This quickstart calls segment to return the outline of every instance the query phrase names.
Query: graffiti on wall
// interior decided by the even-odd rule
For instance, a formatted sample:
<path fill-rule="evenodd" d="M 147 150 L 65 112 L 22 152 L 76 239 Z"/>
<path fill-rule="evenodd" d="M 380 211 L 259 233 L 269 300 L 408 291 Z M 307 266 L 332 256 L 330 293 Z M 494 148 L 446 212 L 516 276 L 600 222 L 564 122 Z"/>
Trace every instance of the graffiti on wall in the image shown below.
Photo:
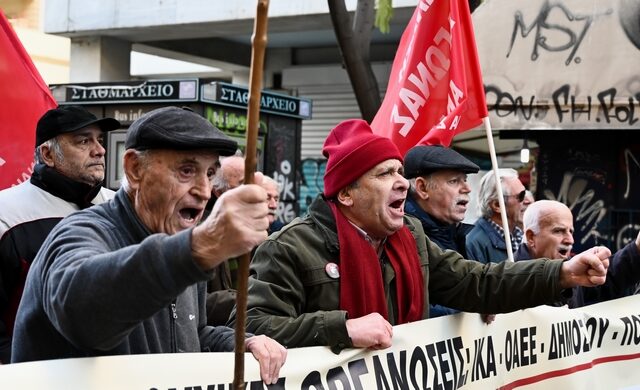
<path fill-rule="evenodd" d="M 524 39 L 534 32 L 533 46 L 531 52 L 531 60 L 536 61 L 540 56 L 540 50 L 552 52 L 567 52 L 565 63 L 566 67 L 573 62 L 577 64 L 581 62 L 581 58 L 577 54 L 583 41 L 595 19 L 613 14 L 613 9 L 608 9 L 598 14 L 583 14 L 572 12 L 564 3 L 545 1 L 533 21 L 528 26 L 522 11 L 516 11 L 514 18 L 514 24 L 509 47 L 506 57 L 509 57 L 518 36 Z M 557 16 L 551 21 L 551 15 Z"/>
<path fill-rule="evenodd" d="M 280 191 L 279 195 L 280 199 L 277 211 L 277 219 L 283 223 L 287 223 L 293 220 L 297 215 L 297 201 L 296 172 L 295 168 L 297 148 L 296 147 L 296 133 L 290 130 L 296 126 L 291 124 L 291 119 L 279 118 L 272 118 L 269 122 L 268 148 L 265 152 L 267 155 L 267 167 L 269 167 L 269 171 L 265 171 L 278 182 Z"/>
<path fill-rule="evenodd" d="M 614 203 L 613 178 L 616 164 L 614 159 L 615 151 L 610 148 L 599 149 L 596 145 L 589 146 L 581 143 L 589 140 L 582 139 L 567 143 L 548 139 L 541 148 L 537 164 L 538 172 L 538 178 L 537 199 L 545 199 L 556 200 L 567 205 L 572 212 L 574 219 L 574 250 L 579 252 L 595 245 L 611 245 L 615 237 L 610 228 L 609 212 Z"/>
<path fill-rule="evenodd" d="M 534 128 L 631 128 L 640 124 L 640 77 L 633 69 L 640 56 L 640 0 L 533 0 L 528 2 L 510 2 L 500 6 L 491 4 L 479 9 L 477 15 L 480 58 L 484 60 L 486 98 L 495 129 Z"/>
<path fill-rule="evenodd" d="M 565 84 L 553 91 L 551 105 L 546 98 L 538 99 L 535 95 L 527 96 L 515 96 L 509 92 L 501 90 L 497 85 L 484 85 L 488 110 L 499 118 L 513 117 L 525 121 L 530 121 L 562 124 L 586 124 L 592 127 L 597 127 L 603 125 L 618 127 L 629 128 L 636 125 L 640 116 L 640 92 L 631 97 L 621 98 L 627 102 L 622 103 L 617 88 L 612 87 L 599 92 L 594 96 L 581 96 L 576 94 L 569 84 Z M 633 82 L 640 82 L 640 77 Z"/>
<path fill-rule="evenodd" d="M 273 177 L 279 185 L 280 190 L 279 197 L 280 195 L 280 200 L 277 211 L 277 219 L 283 223 L 287 223 L 293 220 L 296 216 L 294 205 L 296 198 L 294 191 L 294 184 L 291 179 L 292 169 L 292 165 L 287 159 L 280 162 L 279 169 L 273 172 Z"/>
<path fill-rule="evenodd" d="M 547 140 L 545 150 L 541 150 L 537 164 L 538 172 L 537 198 L 556 200 L 566 204 L 572 212 L 574 219 L 574 229 L 575 249 L 579 251 L 595 245 L 607 245 L 614 251 L 621 248 L 636 238 L 640 229 L 640 211 L 638 207 L 640 200 L 640 183 L 636 179 L 640 173 L 640 145 L 629 146 L 625 141 L 613 142 L 594 142 L 585 136 L 585 139 L 575 139 L 567 145 L 555 140 Z"/>
<path fill-rule="evenodd" d="M 316 196 L 322 192 L 324 188 L 323 177 L 325 172 L 327 159 L 315 159 L 309 158 L 303 160 L 301 164 L 301 183 L 299 187 L 300 191 L 298 200 L 299 204 L 299 211 L 300 215 L 304 215 L 306 213 L 309 206 Z"/>
<path fill-rule="evenodd" d="M 640 49 L 640 25 L 638 22 L 638 17 L 640 14 L 640 3 L 636 0 L 619 0 L 619 12 L 620 23 L 627 38 L 633 43 L 636 48 Z"/>
<path fill-rule="evenodd" d="M 574 222 L 575 236 L 579 238 L 580 244 L 585 244 L 590 240 L 595 244 L 611 240 L 611 238 L 598 229 L 600 223 L 604 218 L 607 212 L 604 200 L 599 198 L 593 188 L 589 188 L 590 181 L 583 177 L 591 177 L 591 179 L 604 184 L 604 179 L 605 173 L 600 171 L 581 169 L 581 172 L 565 172 L 561 184 L 556 194 L 550 189 L 543 190 L 544 198 L 561 202 L 567 205 L 572 212 L 574 217 Z"/>
<path fill-rule="evenodd" d="M 640 196 L 640 183 L 637 179 L 640 173 L 640 151 L 637 147 L 633 149 L 626 146 L 622 151 L 621 168 L 621 173 L 618 180 L 620 193 L 618 210 L 613 212 L 614 221 L 614 225 L 618 227 L 616 234 L 616 244 L 619 249 L 636 238 L 640 229 L 640 211 L 637 206 L 638 202 L 637 198 Z"/>

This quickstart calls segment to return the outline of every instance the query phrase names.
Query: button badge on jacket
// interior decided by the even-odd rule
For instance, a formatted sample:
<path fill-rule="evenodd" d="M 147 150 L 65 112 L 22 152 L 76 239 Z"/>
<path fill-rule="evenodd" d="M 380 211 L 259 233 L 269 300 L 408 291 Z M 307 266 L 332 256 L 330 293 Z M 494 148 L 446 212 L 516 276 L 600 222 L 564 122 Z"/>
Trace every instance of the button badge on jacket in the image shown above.
<path fill-rule="evenodd" d="M 340 277 L 338 264 L 330 262 L 325 266 L 325 270 L 328 276 L 333 279 L 336 279 Z"/>

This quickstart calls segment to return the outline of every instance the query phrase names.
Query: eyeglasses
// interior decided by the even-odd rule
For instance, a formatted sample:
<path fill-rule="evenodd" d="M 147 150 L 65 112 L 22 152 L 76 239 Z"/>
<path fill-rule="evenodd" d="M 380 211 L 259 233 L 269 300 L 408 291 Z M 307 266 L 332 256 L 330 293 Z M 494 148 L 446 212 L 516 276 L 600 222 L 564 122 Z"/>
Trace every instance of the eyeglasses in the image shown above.
<path fill-rule="evenodd" d="M 513 197 L 517 197 L 517 201 L 521 203 L 522 202 L 523 202 L 526 195 L 526 190 L 523 190 L 517 194 L 513 195 L 504 195 L 505 198 Z"/>

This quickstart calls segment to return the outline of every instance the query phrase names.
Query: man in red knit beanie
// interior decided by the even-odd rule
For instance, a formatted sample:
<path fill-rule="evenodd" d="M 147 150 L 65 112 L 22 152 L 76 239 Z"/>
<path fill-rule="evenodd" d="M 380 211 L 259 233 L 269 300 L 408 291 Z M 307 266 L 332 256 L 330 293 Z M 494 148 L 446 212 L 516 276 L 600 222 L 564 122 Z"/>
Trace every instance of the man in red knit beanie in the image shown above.
<path fill-rule="evenodd" d="M 294 220 L 259 246 L 251 263 L 247 319 L 247 330 L 256 334 L 266 334 L 288 347 L 324 345 L 337 352 L 346 347 L 387 348 L 391 345 L 394 325 L 429 318 L 429 301 L 468 312 L 499 313 L 556 302 L 565 298 L 564 290 L 577 285 L 592 286 L 604 283 L 610 251 L 605 247 L 592 248 L 567 261 L 542 259 L 516 263 L 508 262 L 486 264 L 464 259 L 455 251 L 443 251 L 426 237 L 419 220 L 405 215 L 403 210 L 409 185 L 403 175 L 402 156 L 391 140 L 374 134 L 364 120 L 347 120 L 337 125 L 328 135 L 322 151 L 327 158 L 324 193 L 317 197 L 308 209 L 308 215 Z"/>

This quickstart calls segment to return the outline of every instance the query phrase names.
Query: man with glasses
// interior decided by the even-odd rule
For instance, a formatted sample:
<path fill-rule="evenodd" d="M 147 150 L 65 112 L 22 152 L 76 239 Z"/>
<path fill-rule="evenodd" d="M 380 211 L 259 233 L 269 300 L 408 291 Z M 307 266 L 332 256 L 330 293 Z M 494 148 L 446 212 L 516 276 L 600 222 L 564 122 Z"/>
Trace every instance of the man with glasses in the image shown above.
<path fill-rule="evenodd" d="M 508 258 L 505 242 L 501 212 L 499 205 L 498 193 L 496 188 L 494 171 L 490 171 L 482 177 L 478 194 L 478 205 L 481 216 L 476 222 L 474 227 L 466 237 L 466 248 L 468 257 L 484 263 L 493 262 L 500 262 Z M 526 189 L 519 179 L 517 173 L 513 168 L 498 169 L 505 204 L 506 214 L 513 252 L 515 253 L 523 240 L 523 230 L 517 225 L 521 225 L 524 211 L 530 202 L 525 199 Z"/>

